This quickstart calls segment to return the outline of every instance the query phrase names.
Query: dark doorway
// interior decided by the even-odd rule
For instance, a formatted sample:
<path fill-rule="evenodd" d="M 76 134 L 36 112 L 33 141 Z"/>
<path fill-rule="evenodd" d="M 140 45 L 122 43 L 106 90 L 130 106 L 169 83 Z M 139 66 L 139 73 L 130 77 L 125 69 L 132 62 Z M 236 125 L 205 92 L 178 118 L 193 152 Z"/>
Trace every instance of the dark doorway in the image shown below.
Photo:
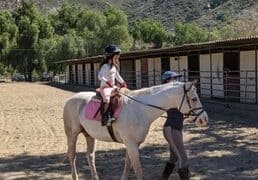
<path fill-rule="evenodd" d="M 69 65 L 69 83 L 74 83 L 74 77 L 73 70 L 73 66 L 71 65 Z"/>
<path fill-rule="evenodd" d="M 78 64 L 75 64 L 75 84 L 78 84 Z"/>
<path fill-rule="evenodd" d="M 86 75 L 85 64 L 82 64 L 82 74 L 83 80 L 83 84 L 86 84 Z"/>
<path fill-rule="evenodd" d="M 225 52 L 224 55 L 224 96 L 228 99 L 235 101 L 240 101 L 240 59 L 239 52 L 237 51 L 233 52 Z"/>
<path fill-rule="evenodd" d="M 94 63 L 90 63 L 90 85 L 93 86 L 94 86 Z"/>
<path fill-rule="evenodd" d="M 199 55 L 189 55 L 188 58 L 188 81 L 198 80 L 197 88 L 198 94 L 200 91 L 200 68 Z"/>
<path fill-rule="evenodd" d="M 144 87 L 148 87 L 149 85 L 148 69 L 148 59 L 142 59 L 141 62 L 141 86 Z"/>
<path fill-rule="evenodd" d="M 163 74 L 165 71 L 169 71 L 170 69 L 170 58 L 168 57 L 161 57 L 161 70 Z"/>
<path fill-rule="evenodd" d="M 121 69 L 120 72 L 122 77 L 127 83 L 128 84 L 129 88 L 134 88 L 136 87 L 136 83 L 135 68 L 135 61 L 133 60 L 122 60 L 121 62 L 120 60 L 120 65 Z"/>

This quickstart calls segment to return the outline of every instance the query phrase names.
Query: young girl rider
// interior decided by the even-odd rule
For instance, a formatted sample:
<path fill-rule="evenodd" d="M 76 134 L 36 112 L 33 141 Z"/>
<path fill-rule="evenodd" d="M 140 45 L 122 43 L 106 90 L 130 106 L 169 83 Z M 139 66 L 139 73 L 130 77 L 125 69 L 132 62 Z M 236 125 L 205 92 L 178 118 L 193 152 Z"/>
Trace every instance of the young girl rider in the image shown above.
<path fill-rule="evenodd" d="M 100 70 L 98 75 L 98 79 L 101 81 L 100 84 L 100 92 L 103 99 L 103 103 L 101 111 L 102 117 L 102 126 L 111 125 L 111 122 L 115 120 L 112 116 L 112 114 L 109 109 L 110 97 L 112 92 L 116 87 L 117 89 L 116 82 L 116 81 L 120 83 L 120 87 L 127 87 L 126 83 L 120 75 L 119 72 L 119 59 L 121 51 L 117 46 L 113 45 L 110 45 L 105 48 L 105 57 L 103 61 L 100 65 Z"/>

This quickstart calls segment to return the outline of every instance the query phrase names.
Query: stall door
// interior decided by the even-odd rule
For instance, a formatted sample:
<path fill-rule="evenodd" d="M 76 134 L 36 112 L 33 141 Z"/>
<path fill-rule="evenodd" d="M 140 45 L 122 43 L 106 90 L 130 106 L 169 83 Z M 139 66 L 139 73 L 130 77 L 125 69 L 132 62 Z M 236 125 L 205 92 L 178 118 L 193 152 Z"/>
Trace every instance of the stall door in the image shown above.
<path fill-rule="evenodd" d="M 141 59 L 141 83 L 142 87 L 147 87 L 149 86 L 149 82 L 148 67 L 148 59 Z"/>
<path fill-rule="evenodd" d="M 189 81 L 198 80 L 197 88 L 198 94 L 200 91 L 200 68 L 199 55 L 192 55 L 188 56 L 188 79 Z"/>
<path fill-rule="evenodd" d="M 240 99 L 240 71 L 239 73 L 240 67 L 239 52 L 225 52 L 224 55 L 224 94 L 226 98 L 235 101 L 239 101 Z"/>
<path fill-rule="evenodd" d="M 136 82 L 135 69 L 135 61 L 133 60 L 121 60 L 120 62 L 120 66 L 121 68 L 120 73 L 123 78 L 127 83 L 129 87 L 129 88 L 133 88 L 133 90 L 136 86 Z"/>

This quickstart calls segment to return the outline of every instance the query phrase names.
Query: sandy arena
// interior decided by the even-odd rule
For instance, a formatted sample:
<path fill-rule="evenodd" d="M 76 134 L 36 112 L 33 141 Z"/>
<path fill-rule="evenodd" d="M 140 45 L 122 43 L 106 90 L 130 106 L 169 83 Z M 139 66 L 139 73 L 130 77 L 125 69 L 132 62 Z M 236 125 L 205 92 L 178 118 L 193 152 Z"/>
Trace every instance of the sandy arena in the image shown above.
<path fill-rule="evenodd" d="M 70 169 L 66 155 L 66 138 L 64 131 L 62 117 L 62 110 L 66 99 L 74 94 L 74 92 L 53 87 L 45 84 L 33 83 L 0 83 L 0 180 L 5 179 L 71 179 L 70 173 Z M 192 172 L 192 179 L 216 179 L 221 180 L 234 179 L 258 179 L 258 112 L 254 110 L 250 110 L 245 113 L 257 115 L 251 119 L 242 112 L 236 115 L 229 113 L 223 105 L 216 106 L 207 104 L 207 108 L 210 118 L 210 127 L 205 129 L 196 128 L 193 124 L 186 124 L 184 136 L 190 163 L 190 168 Z M 149 180 L 158 180 L 162 172 L 165 162 L 169 156 L 168 152 L 168 148 L 162 134 L 162 126 L 165 119 L 158 119 L 153 124 L 145 142 L 141 147 L 140 153 L 143 166 L 144 175 L 144 179 Z M 123 168 L 125 151 L 122 144 L 98 142 L 97 146 L 96 161 L 97 169 L 101 180 L 115 180 L 119 179 Z M 87 165 L 85 154 L 85 145 L 84 137 L 80 136 L 77 147 L 77 163 L 79 167 L 80 179 L 90 179 L 90 171 Z M 133 172 L 131 170 L 130 179 L 136 179 Z M 178 179 L 177 175 L 173 174 L 171 179 Z"/>

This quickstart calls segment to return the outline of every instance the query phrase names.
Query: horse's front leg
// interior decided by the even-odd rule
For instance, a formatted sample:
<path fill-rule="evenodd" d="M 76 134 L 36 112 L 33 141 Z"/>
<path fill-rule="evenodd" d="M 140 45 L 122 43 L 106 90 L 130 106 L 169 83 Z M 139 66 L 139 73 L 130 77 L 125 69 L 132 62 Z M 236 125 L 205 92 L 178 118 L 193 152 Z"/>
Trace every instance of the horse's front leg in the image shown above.
<path fill-rule="evenodd" d="M 131 168 L 131 163 L 127 150 L 126 151 L 125 163 L 123 173 L 120 180 L 128 180 L 129 173 Z"/>
<path fill-rule="evenodd" d="M 134 143 L 128 143 L 127 142 L 126 147 L 128 154 L 129 157 L 133 166 L 134 172 L 135 170 L 136 178 L 138 180 L 142 180 L 143 178 L 142 167 L 140 162 L 139 153 L 139 146 L 138 144 L 133 142 Z"/>

